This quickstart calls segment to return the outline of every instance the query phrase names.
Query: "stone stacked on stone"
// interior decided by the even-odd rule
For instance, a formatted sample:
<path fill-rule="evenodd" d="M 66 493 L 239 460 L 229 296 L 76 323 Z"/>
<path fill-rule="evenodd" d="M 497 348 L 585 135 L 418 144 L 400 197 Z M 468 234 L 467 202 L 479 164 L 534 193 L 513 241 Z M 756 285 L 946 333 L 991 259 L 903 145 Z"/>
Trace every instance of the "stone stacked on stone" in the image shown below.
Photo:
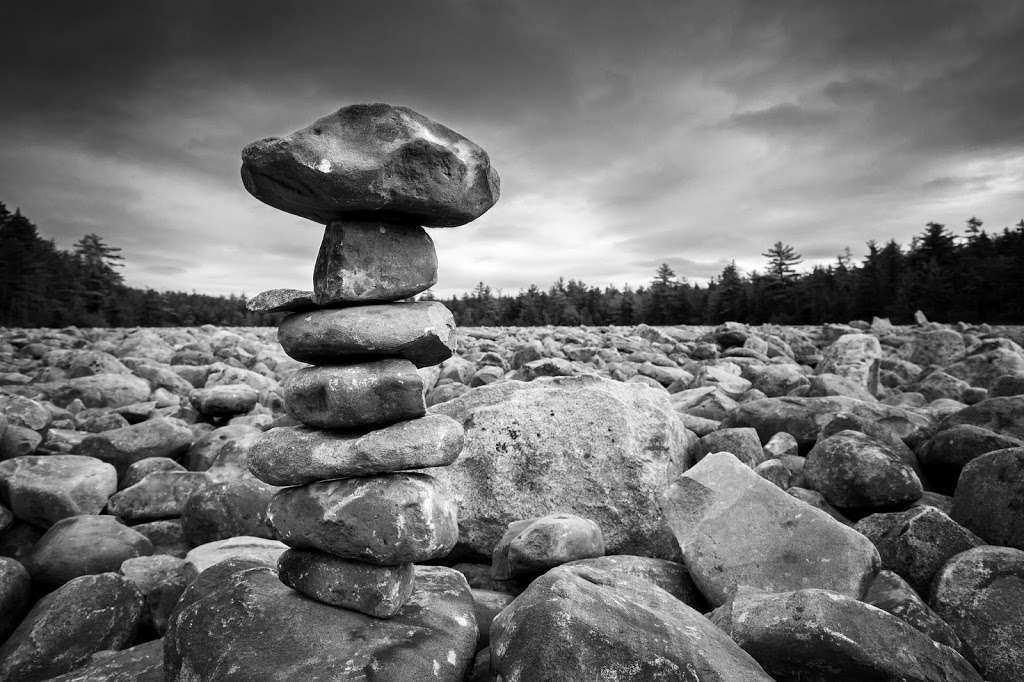
<path fill-rule="evenodd" d="M 463 427 L 449 416 L 426 414 L 423 380 L 418 370 L 451 358 L 456 346 L 453 315 L 435 301 L 402 302 L 436 283 L 437 260 L 433 242 L 423 227 L 457 226 L 475 219 L 498 200 L 498 179 L 484 151 L 464 137 L 406 108 L 375 104 L 346 107 L 285 138 L 270 138 L 248 145 L 243 152 L 242 177 L 247 190 L 266 204 L 326 225 L 313 276 L 313 291 L 277 290 L 257 295 L 249 306 L 255 310 L 291 312 L 279 327 L 279 340 L 288 356 L 311 365 L 297 371 L 282 383 L 287 411 L 303 425 L 271 428 L 252 446 L 249 469 L 261 480 L 284 488 L 270 502 L 267 515 L 288 549 L 278 561 L 278 576 L 284 584 L 319 602 L 381 618 L 396 617 L 414 592 L 415 564 L 448 554 L 458 538 L 456 506 L 432 476 L 408 470 L 450 465 L 463 447 Z"/>

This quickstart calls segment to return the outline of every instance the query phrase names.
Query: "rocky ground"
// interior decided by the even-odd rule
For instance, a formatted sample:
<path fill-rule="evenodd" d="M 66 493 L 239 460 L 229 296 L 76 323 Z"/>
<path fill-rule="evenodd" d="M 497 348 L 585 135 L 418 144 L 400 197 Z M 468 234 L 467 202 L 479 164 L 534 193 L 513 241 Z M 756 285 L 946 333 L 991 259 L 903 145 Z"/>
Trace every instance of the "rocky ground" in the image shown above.
<path fill-rule="evenodd" d="M 1024 658 L 1024 328 L 927 324 L 899 327 L 877 320 L 819 327 L 460 328 L 458 354 L 422 371 L 429 414 L 447 415 L 464 426 L 464 450 L 455 464 L 430 470 L 458 503 L 459 543 L 441 565 L 415 567 L 413 599 L 390 621 L 343 611 L 300 596 L 275 577 L 282 545 L 266 509 L 280 488 L 254 478 L 249 468 L 262 466 L 250 447 L 266 430 L 297 423 L 284 411 L 280 381 L 303 365 L 283 354 L 274 329 L 0 329 L 0 680 L 188 680 L 195 651 L 215 650 L 229 631 L 232 651 L 215 679 L 401 679 L 426 660 L 440 680 L 1020 680 Z M 231 605 L 211 616 L 193 605 L 218 598 Z M 291 640 L 279 624 L 298 622 L 308 637 Z"/>

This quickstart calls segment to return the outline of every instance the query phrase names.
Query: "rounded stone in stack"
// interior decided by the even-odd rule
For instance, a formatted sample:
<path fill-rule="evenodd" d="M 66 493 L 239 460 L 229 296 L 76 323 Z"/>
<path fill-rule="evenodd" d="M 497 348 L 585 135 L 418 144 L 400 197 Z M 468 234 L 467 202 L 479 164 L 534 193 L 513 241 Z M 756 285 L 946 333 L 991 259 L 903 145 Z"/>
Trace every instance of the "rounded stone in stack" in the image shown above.
<path fill-rule="evenodd" d="M 277 565 L 279 579 L 288 586 L 320 602 L 356 611 L 380 618 L 388 618 L 396 615 L 411 596 L 414 586 L 414 567 L 412 563 L 406 563 L 395 566 L 380 566 L 345 559 L 317 551 L 289 549 L 281 555 Z"/>
<path fill-rule="evenodd" d="M 286 378 L 282 385 L 286 409 L 293 417 L 304 424 L 325 429 L 349 429 L 396 422 L 420 417 L 425 414 L 425 403 L 423 395 L 423 380 L 412 361 L 400 359 L 388 359 L 373 362 L 345 365 L 302 368 Z"/>

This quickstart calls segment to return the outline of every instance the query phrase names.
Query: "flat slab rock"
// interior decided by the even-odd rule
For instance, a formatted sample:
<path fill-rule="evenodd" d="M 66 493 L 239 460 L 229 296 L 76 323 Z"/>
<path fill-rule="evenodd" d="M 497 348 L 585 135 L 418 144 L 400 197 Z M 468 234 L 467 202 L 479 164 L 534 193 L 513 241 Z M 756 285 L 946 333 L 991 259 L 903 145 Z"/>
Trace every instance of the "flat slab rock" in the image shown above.
<path fill-rule="evenodd" d="M 319 307 L 313 302 L 313 291 L 282 288 L 263 291 L 247 301 L 247 309 L 254 312 L 295 312 L 315 309 Z"/>
<path fill-rule="evenodd" d="M 461 682 L 472 660 L 478 635 L 471 593 L 464 576 L 450 568 L 421 566 L 416 568 L 415 589 L 409 601 L 393 618 L 385 620 L 313 601 L 280 582 L 273 568 L 228 562 L 211 568 L 186 590 L 170 622 L 165 641 L 165 670 L 168 682 L 217 679 L 225 682 L 379 680 L 431 680 Z"/>
<path fill-rule="evenodd" d="M 241 176 L 246 189 L 259 200 L 278 209 L 323 224 L 336 220 L 370 215 L 425 226 L 456 226 L 470 222 L 490 208 L 499 198 L 499 179 L 485 151 L 470 140 L 406 107 L 383 104 L 348 105 L 283 138 L 264 138 L 243 148 Z"/>
<path fill-rule="evenodd" d="M 768 591 L 782 591 L 811 587 L 827 589 L 855 598 L 861 598 L 880 565 L 879 553 L 869 539 L 808 504 L 797 499 L 761 477 L 729 453 L 713 453 L 675 479 L 665 492 L 663 504 L 666 517 L 682 549 L 685 562 L 695 582 L 712 605 L 721 605 L 739 587 L 745 586 Z"/>

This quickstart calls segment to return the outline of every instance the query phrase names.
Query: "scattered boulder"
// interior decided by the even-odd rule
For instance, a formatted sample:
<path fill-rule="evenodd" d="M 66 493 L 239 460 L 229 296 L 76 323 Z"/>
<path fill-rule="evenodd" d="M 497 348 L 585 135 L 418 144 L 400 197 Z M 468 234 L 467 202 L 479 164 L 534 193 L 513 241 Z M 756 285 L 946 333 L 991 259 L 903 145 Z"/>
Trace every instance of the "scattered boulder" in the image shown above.
<path fill-rule="evenodd" d="M 149 474 L 137 483 L 114 494 L 108 501 L 108 511 L 127 523 L 136 523 L 178 517 L 182 516 L 185 504 L 193 494 L 209 485 L 210 481 L 206 473 L 185 471 L 156 471 Z"/>
<path fill-rule="evenodd" d="M 991 544 L 1024 549 L 1024 469 L 1024 446 L 990 452 L 974 459 L 965 466 L 958 480 L 950 516 L 959 523 Z"/>
<path fill-rule="evenodd" d="M 74 454 L 89 456 L 113 464 L 119 472 L 123 472 L 132 464 L 142 459 L 153 457 L 166 457 L 174 459 L 188 450 L 193 440 L 192 432 L 180 421 L 168 418 L 155 418 L 123 428 L 90 435 L 85 438 L 74 450 Z"/>
<path fill-rule="evenodd" d="M 26 565 L 35 581 L 47 587 L 57 587 L 83 575 L 92 575 L 117 571 L 126 559 L 152 554 L 154 548 L 148 538 L 110 516 L 104 515 L 82 515 L 62 519 L 51 526 L 36 544 Z"/>
<path fill-rule="evenodd" d="M 77 455 L 22 456 L 0 462 L 0 499 L 18 518 L 45 528 L 63 518 L 84 514 L 98 514 L 106 504 L 108 499 L 117 490 L 117 475 L 114 467 L 95 458 Z"/>
<path fill-rule="evenodd" d="M 808 485 L 821 493 L 829 503 L 839 508 L 870 509 L 888 508 L 910 503 L 920 498 L 923 492 L 922 484 L 913 470 L 884 443 L 857 431 L 845 430 L 819 441 L 807 455 L 803 475 Z"/>
<path fill-rule="evenodd" d="M 900 618 L 936 641 L 962 653 L 962 643 L 952 628 L 929 607 L 914 588 L 895 572 L 882 569 L 873 581 L 863 599 L 865 603 L 872 605 Z"/>
<path fill-rule="evenodd" d="M 0 614 L 4 614 L 0 621 L 0 643 L 3 643 L 14 630 L 28 610 L 32 602 L 30 574 L 20 562 L 12 558 L 0 556 Z"/>
<path fill-rule="evenodd" d="M 538 575 L 556 566 L 575 560 L 603 556 L 605 547 L 600 527 L 592 521 L 570 514 L 561 513 L 512 523 L 494 549 L 492 563 L 492 576 L 501 580 Z"/>

